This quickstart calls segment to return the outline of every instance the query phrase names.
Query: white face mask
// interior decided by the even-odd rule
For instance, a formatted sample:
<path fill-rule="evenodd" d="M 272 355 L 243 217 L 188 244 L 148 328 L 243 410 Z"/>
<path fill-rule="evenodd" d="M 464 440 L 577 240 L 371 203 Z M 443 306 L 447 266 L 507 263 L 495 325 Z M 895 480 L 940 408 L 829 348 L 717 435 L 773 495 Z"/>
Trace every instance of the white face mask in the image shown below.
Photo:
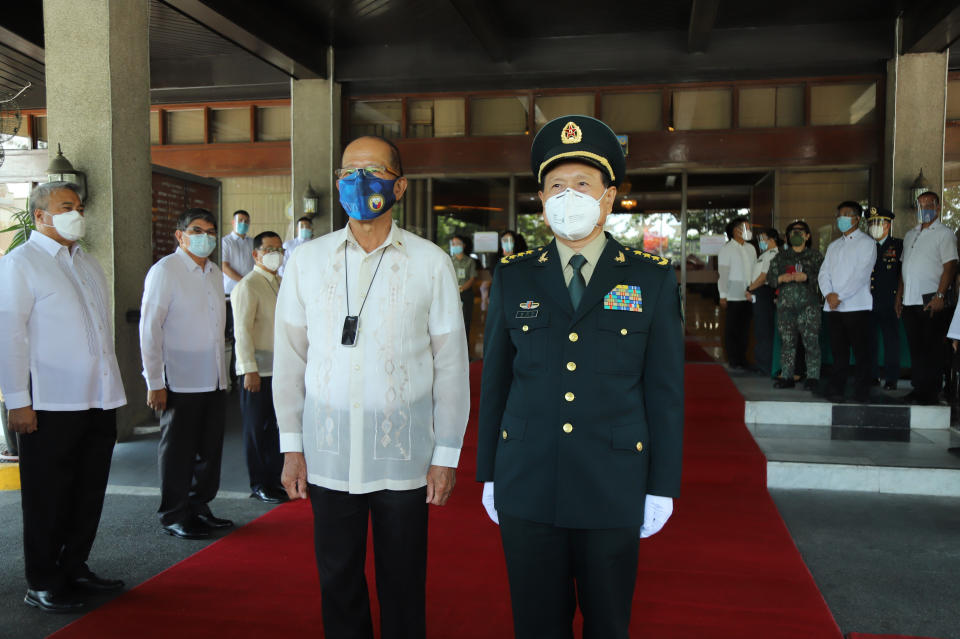
<path fill-rule="evenodd" d="M 63 238 L 68 241 L 76 241 L 84 237 L 85 233 L 85 220 L 83 215 L 77 210 L 71 210 L 71 211 L 54 215 L 53 213 L 45 212 L 51 217 L 52 223 L 45 226 L 52 226 L 58 233 Z"/>
<path fill-rule="evenodd" d="M 882 223 L 878 224 L 870 224 L 868 228 L 868 232 L 874 239 L 878 241 L 884 237 L 885 231 Z"/>
<path fill-rule="evenodd" d="M 276 272 L 282 264 L 283 256 L 281 252 L 270 252 L 262 256 L 261 261 L 264 268 L 270 271 Z"/>
<path fill-rule="evenodd" d="M 544 211 L 552 231 L 559 237 L 571 241 L 577 241 L 590 235 L 597 224 L 601 215 L 600 201 L 609 189 L 605 189 L 600 198 L 596 199 L 589 195 L 567 188 L 566 190 L 551 197 L 544 203 Z"/>
<path fill-rule="evenodd" d="M 744 241 L 747 242 L 751 241 L 752 237 L 753 237 L 752 230 L 748 227 L 745 224 L 742 229 L 742 234 L 741 236 Z"/>

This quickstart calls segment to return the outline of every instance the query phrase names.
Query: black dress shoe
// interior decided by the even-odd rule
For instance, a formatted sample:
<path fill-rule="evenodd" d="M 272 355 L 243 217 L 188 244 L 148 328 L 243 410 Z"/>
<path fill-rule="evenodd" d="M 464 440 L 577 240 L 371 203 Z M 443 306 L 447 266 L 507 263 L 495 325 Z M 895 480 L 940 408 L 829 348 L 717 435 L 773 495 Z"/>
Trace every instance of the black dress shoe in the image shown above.
<path fill-rule="evenodd" d="M 285 499 L 281 499 L 280 495 L 271 489 L 260 487 L 253 491 L 252 496 L 263 502 L 273 504 L 281 503 Z"/>
<path fill-rule="evenodd" d="M 101 578 L 91 571 L 87 570 L 85 573 L 73 578 L 70 582 L 71 586 L 78 590 L 82 590 L 100 592 L 106 592 L 122 590 L 125 584 L 122 580 L 118 580 Z"/>
<path fill-rule="evenodd" d="M 218 518 L 211 514 L 197 514 L 196 518 L 205 526 L 212 529 L 222 529 L 234 526 L 234 522 L 231 520 Z"/>
<path fill-rule="evenodd" d="M 787 379 L 779 378 L 774 381 L 773 387 L 779 389 L 794 388 L 796 384 L 793 379 Z"/>
<path fill-rule="evenodd" d="M 813 378 L 808 378 L 804 383 L 804 389 L 808 391 L 815 392 L 819 391 L 819 379 Z"/>
<path fill-rule="evenodd" d="M 182 522 L 176 522 L 162 527 L 164 532 L 172 536 L 184 539 L 205 539 L 210 537 L 210 532 L 208 528 L 190 519 Z"/>
<path fill-rule="evenodd" d="M 883 389 L 887 391 L 892 391 L 897 390 L 897 386 L 896 382 L 888 382 L 884 384 Z"/>
<path fill-rule="evenodd" d="M 86 608 L 86 603 L 79 599 L 71 595 L 50 590 L 36 590 L 28 589 L 24 598 L 24 603 L 28 605 L 50 613 L 67 613 L 78 612 Z"/>

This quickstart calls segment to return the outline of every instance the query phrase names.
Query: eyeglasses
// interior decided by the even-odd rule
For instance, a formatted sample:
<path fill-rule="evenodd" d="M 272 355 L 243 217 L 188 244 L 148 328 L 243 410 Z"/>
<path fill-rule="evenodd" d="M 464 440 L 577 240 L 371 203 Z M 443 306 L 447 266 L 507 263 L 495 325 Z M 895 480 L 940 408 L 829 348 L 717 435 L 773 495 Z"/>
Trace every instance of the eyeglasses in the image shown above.
<path fill-rule="evenodd" d="M 391 174 L 398 177 L 401 175 L 390 168 L 381 166 L 369 166 L 362 168 L 339 168 L 334 171 L 334 175 L 339 179 L 346 179 L 354 177 L 359 172 L 363 172 L 365 177 L 379 177 L 378 174 Z"/>
<path fill-rule="evenodd" d="M 185 232 L 190 235 L 205 234 L 212 237 L 216 237 L 217 233 L 216 229 L 205 229 L 201 227 L 195 226 L 185 228 Z"/>
<path fill-rule="evenodd" d="M 272 253 L 279 253 L 283 252 L 283 248 L 267 247 L 262 247 L 258 250 L 265 254 Z"/>

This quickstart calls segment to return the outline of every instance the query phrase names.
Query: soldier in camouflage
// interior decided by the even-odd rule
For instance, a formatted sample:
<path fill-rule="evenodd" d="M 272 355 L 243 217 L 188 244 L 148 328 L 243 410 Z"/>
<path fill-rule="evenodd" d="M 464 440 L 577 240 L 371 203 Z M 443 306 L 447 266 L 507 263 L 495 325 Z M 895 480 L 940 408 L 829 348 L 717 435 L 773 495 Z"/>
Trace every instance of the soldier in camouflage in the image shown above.
<path fill-rule="evenodd" d="M 790 388 L 795 386 L 794 375 L 798 332 L 802 340 L 806 355 L 806 376 L 805 389 L 815 391 L 818 387 L 821 362 L 819 340 L 822 299 L 817 285 L 819 270 L 823 260 L 822 255 L 811 247 L 812 238 L 809 225 L 800 219 L 789 224 L 785 234 L 789 248 L 778 253 L 771 262 L 766 281 L 777 288 L 777 325 L 781 338 L 781 376 L 774 381 L 775 388 Z"/>

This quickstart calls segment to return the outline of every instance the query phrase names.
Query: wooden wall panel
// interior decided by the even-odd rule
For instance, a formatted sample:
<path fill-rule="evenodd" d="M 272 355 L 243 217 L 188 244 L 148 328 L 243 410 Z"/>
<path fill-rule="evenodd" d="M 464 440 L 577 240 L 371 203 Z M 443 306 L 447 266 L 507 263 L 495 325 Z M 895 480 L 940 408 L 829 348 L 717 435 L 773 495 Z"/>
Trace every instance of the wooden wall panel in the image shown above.
<path fill-rule="evenodd" d="M 220 177 L 254 175 L 288 175 L 291 170 L 291 156 L 290 143 L 286 141 L 272 142 L 196 145 L 168 145 L 151 147 L 151 163 L 207 177 Z"/>

